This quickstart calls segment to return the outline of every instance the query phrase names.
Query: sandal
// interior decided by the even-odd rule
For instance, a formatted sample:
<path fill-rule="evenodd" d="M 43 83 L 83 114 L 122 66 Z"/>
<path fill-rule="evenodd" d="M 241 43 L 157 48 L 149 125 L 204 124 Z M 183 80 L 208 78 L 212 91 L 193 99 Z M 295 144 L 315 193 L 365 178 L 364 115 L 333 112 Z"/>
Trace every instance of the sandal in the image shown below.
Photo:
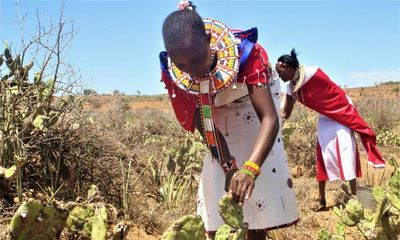
<path fill-rule="evenodd" d="M 312 208 L 313 211 L 316 212 L 325 211 L 326 209 L 326 200 L 324 199 L 320 200 L 317 200 Z"/>

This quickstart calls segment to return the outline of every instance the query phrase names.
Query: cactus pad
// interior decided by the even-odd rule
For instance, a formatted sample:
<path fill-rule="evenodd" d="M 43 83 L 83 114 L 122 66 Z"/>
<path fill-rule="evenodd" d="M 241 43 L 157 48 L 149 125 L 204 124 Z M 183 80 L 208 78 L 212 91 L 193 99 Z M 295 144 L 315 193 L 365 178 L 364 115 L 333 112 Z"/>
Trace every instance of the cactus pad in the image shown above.
<path fill-rule="evenodd" d="M 61 232 L 65 225 L 66 220 L 68 216 L 68 212 L 66 210 L 60 209 L 54 206 L 44 204 L 39 201 L 35 200 L 28 200 L 21 205 L 16 212 L 13 217 L 10 224 L 10 231 L 13 239 L 20 240 L 28 240 L 33 239 L 50 240 L 54 238 Z"/>
<path fill-rule="evenodd" d="M 243 223 L 243 214 L 242 209 L 239 205 L 238 203 L 234 203 L 231 198 L 227 195 L 225 195 L 219 202 L 220 210 L 220 214 L 226 224 L 236 229 L 241 227 Z"/>
<path fill-rule="evenodd" d="M 362 219 L 364 214 L 364 210 L 361 203 L 358 199 L 352 198 L 354 199 L 350 199 L 346 205 L 345 209 L 342 215 L 342 219 L 343 223 L 349 226 L 353 226 L 357 223 Z"/>
<path fill-rule="evenodd" d="M 204 224 L 200 216 L 192 215 L 186 215 L 180 219 L 170 225 L 164 233 L 161 238 L 163 240 L 205 240 L 206 238 L 205 233 Z"/>
<path fill-rule="evenodd" d="M 231 234 L 232 229 L 229 225 L 225 224 L 218 228 L 218 229 L 215 236 L 215 240 L 228 240 Z"/>

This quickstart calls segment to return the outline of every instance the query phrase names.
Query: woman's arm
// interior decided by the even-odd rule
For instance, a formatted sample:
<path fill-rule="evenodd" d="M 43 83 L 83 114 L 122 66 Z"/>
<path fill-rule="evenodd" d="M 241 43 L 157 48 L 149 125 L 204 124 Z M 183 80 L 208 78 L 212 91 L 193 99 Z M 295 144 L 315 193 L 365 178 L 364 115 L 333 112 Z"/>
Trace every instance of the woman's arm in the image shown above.
<path fill-rule="evenodd" d="M 277 135 L 279 130 L 279 120 L 268 84 L 264 87 L 259 87 L 256 85 L 249 85 L 248 86 L 249 93 L 252 103 L 257 115 L 260 120 L 261 126 L 257 135 L 253 149 L 248 160 L 255 163 L 259 166 L 261 166 L 273 147 Z M 235 200 L 242 204 L 245 198 L 249 198 L 254 187 L 254 179 L 248 175 L 238 172 L 231 182 L 231 191 Z"/>
<path fill-rule="evenodd" d="M 286 93 L 285 93 L 282 100 L 281 109 L 281 117 L 285 119 L 287 119 L 289 118 L 291 114 L 295 103 L 295 99 L 290 95 Z"/>

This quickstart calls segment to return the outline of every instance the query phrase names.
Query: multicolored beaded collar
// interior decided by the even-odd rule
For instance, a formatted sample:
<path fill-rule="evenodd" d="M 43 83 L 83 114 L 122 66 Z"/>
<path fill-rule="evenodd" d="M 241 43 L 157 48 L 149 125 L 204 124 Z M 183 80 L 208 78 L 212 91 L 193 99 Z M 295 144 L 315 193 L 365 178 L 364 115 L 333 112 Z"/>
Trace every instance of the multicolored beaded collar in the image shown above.
<path fill-rule="evenodd" d="M 200 78 L 193 78 L 188 74 L 179 70 L 169 58 L 168 59 L 169 72 L 173 82 L 180 88 L 194 94 L 199 94 L 200 90 L 200 82 L 201 82 L 207 79 L 211 81 L 211 94 L 214 94 L 224 89 L 236 78 L 239 68 L 239 53 L 237 40 L 234 35 L 226 25 L 216 20 L 207 18 L 208 19 L 203 19 L 205 26 L 207 32 L 211 34 L 211 38 L 210 45 L 212 52 L 215 52 L 217 57 L 217 62 L 216 66 L 206 77 Z"/>
<path fill-rule="evenodd" d="M 180 71 L 168 57 L 168 68 L 172 81 L 180 88 L 190 93 L 199 95 L 201 113 L 205 139 L 212 155 L 226 170 L 236 166 L 233 160 L 223 156 L 223 152 L 220 147 L 221 146 L 219 137 L 214 124 L 214 108 L 212 100 L 212 96 L 226 88 L 232 82 L 236 79 L 239 69 L 239 52 L 237 39 L 227 26 L 217 20 L 209 19 L 204 19 L 205 28 L 207 32 L 211 34 L 210 47 L 212 52 L 217 58 L 217 62 L 213 70 L 204 77 L 200 78 L 193 78 L 187 73 Z"/>

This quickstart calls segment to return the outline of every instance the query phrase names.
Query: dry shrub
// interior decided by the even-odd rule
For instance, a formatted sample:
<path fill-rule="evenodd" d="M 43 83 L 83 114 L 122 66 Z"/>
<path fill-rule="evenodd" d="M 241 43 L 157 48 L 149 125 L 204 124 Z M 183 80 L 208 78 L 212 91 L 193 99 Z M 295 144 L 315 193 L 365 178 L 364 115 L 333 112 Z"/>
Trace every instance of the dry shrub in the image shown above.
<path fill-rule="evenodd" d="M 100 180 L 111 179 L 104 184 L 99 183 L 99 190 L 115 197 L 109 200 L 121 207 L 125 206 L 125 214 L 136 223 L 144 227 L 149 232 L 161 233 L 170 223 L 171 219 L 194 212 L 195 208 L 198 180 L 201 168 L 201 160 L 204 154 L 204 148 L 200 141 L 200 136 L 191 134 L 184 131 L 171 114 L 154 109 L 143 109 L 136 111 L 130 111 L 126 108 L 123 100 L 116 99 L 107 113 L 89 113 L 94 123 L 91 127 L 96 129 L 89 130 L 82 126 L 82 134 L 86 133 L 86 138 L 90 138 L 94 140 L 85 139 L 91 144 L 77 144 L 86 147 L 81 154 L 90 153 L 80 157 L 84 162 L 83 167 L 87 169 L 89 158 L 92 165 L 97 165 L 100 158 L 102 163 L 108 161 L 113 163 L 106 166 L 105 171 L 98 174 L 101 178 L 96 177 L 91 180 L 96 182 Z M 128 170 L 127 166 L 128 162 L 132 161 L 132 173 L 125 183 L 125 191 L 122 187 L 122 173 L 118 158 L 123 160 L 125 176 Z M 96 153 L 96 148 L 106 152 L 102 156 Z M 95 146 L 94 150 L 90 150 L 87 146 Z M 87 134 L 90 130 L 94 136 Z M 103 190 L 102 185 L 108 188 Z M 122 153 L 117 158 L 118 152 Z M 96 167 L 96 172 L 101 170 Z M 110 183 L 113 178 L 114 183 Z"/>
<path fill-rule="evenodd" d="M 284 124 L 284 128 L 293 128 L 293 131 L 288 132 L 284 137 L 286 145 L 285 148 L 289 163 L 292 169 L 296 169 L 301 168 L 299 171 L 302 173 L 299 175 L 305 174 L 309 176 L 315 175 L 315 158 L 317 139 L 317 114 L 301 106 L 296 105 L 291 116 Z"/>
<path fill-rule="evenodd" d="M 373 129 L 377 134 L 384 131 L 394 129 L 400 122 L 400 102 L 396 99 L 389 99 L 379 98 L 367 97 L 356 103 L 358 109 L 360 114 L 363 118 Z"/>

